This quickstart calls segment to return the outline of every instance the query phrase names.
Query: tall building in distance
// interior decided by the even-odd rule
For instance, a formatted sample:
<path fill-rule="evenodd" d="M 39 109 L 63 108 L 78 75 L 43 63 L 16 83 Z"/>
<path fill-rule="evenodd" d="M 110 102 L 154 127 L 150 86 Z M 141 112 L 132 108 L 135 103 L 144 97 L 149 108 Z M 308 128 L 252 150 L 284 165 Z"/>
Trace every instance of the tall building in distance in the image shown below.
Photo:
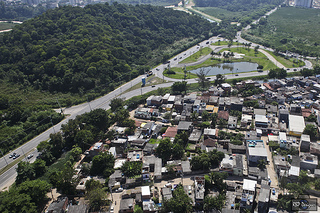
<path fill-rule="evenodd" d="M 299 7 L 312 8 L 313 2 L 313 0 L 294 0 L 294 5 L 297 7 Z"/>

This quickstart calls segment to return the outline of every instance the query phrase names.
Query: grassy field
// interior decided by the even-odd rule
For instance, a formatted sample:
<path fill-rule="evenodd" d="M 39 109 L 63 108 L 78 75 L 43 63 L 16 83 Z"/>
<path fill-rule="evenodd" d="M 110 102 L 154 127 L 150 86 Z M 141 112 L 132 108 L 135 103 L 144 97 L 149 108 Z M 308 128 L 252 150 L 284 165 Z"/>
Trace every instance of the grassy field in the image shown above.
<path fill-rule="evenodd" d="M 0 22 L 0 31 L 4 30 L 11 29 L 18 24 L 4 22 Z"/>
<path fill-rule="evenodd" d="M 242 58 L 244 59 L 233 59 L 233 61 L 237 61 L 238 62 L 243 61 L 256 63 L 263 66 L 263 70 L 269 70 L 277 67 L 276 66 L 276 65 L 271 62 L 264 54 L 260 52 L 256 53 L 255 52 L 253 49 L 249 49 L 249 52 L 248 49 L 243 47 L 238 47 L 240 48 L 233 48 L 229 49 L 233 52 L 244 54 L 246 55 Z M 227 48 L 225 48 L 227 49 L 223 49 L 219 52 L 228 51 L 230 50 Z"/>
<path fill-rule="evenodd" d="M 233 52 L 240 53 L 246 55 L 241 59 L 231 59 L 232 62 L 251 62 L 256 63 L 263 66 L 263 70 L 268 70 L 276 68 L 276 65 L 271 62 L 264 54 L 260 52 L 256 53 L 253 49 L 249 49 L 242 47 L 237 47 L 233 48 L 226 48 L 221 50 L 220 52 L 227 51 L 231 50 Z M 185 67 L 187 71 L 198 69 L 198 68 L 212 66 L 218 64 L 223 63 L 223 59 L 219 60 L 215 58 L 211 58 L 198 65 Z M 171 68 L 171 70 L 177 73 L 175 74 L 165 74 L 165 76 L 172 78 L 179 79 L 183 79 L 184 75 L 183 68 L 180 68 L 175 67 Z M 198 77 L 195 74 L 188 72 L 187 75 L 187 79 L 194 78 Z"/>
<path fill-rule="evenodd" d="M 288 50 L 294 52 L 302 54 L 312 55 L 314 56 L 319 55 L 320 51 L 320 37 L 317 35 L 320 35 L 320 10 L 316 9 L 299 8 L 289 7 L 285 7 L 278 10 L 274 13 L 269 16 L 266 22 L 261 23 L 252 29 L 249 30 L 247 35 L 244 36 L 254 42 L 260 43 L 264 45 L 269 45 L 273 48 L 276 48 L 282 51 Z"/>
<path fill-rule="evenodd" d="M 229 41 L 217 41 L 217 42 L 210 44 L 214 46 L 219 46 L 228 45 L 229 43 Z M 242 43 L 236 42 L 232 42 L 233 47 L 235 45 L 244 45 Z"/>
<path fill-rule="evenodd" d="M 305 63 L 303 61 L 294 59 L 295 58 L 291 58 L 287 59 L 280 55 L 276 55 L 276 54 L 270 51 L 266 50 L 263 50 L 269 53 L 271 55 L 279 62 L 283 65 L 288 68 L 301 67 L 305 65 Z"/>
<path fill-rule="evenodd" d="M 187 58 L 180 62 L 181 63 L 189 63 L 198 61 L 199 58 L 203 56 L 205 56 L 211 53 L 212 51 L 212 49 L 208 47 L 203 47 L 205 48 L 200 48 L 200 50 Z"/>
<path fill-rule="evenodd" d="M 241 16 L 245 13 L 241 12 L 232 12 L 225 9 L 220 8 L 216 7 L 194 7 L 194 9 L 198 10 L 204 13 L 222 20 L 225 19 L 233 20 L 241 18 Z"/>

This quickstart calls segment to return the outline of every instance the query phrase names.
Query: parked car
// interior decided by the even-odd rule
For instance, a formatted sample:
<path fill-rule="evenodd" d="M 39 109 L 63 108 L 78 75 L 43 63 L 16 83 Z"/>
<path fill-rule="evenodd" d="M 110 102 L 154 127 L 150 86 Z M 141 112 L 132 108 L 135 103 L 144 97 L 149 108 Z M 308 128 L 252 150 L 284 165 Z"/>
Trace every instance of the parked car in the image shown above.
<path fill-rule="evenodd" d="M 275 195 L 276 191 L 275 192 L 275 188 L 272 189 L 272 194 Z"/>
<path fill-rule="evenodd" d="M 20 154 L 15 154 L 17 155 L 13 156 L 13 159 L 19 158 L 20 156 Z"/>
<path fill-rule="evenodd" d="M 27 159 L 30 159 L 35 155 L 31 154 L 27 156 Z"/>
<path fill-rule="evenodd" d="M 9 157 L 9 158 L 13 158 L 16 154 L 17 153 L 12 153 Z"/>

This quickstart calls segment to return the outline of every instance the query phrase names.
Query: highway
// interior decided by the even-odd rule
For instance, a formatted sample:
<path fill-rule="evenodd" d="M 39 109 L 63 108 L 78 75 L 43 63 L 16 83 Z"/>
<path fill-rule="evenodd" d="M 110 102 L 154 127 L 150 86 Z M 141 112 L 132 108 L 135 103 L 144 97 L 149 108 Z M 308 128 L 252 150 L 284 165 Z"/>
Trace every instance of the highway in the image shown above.
<path fill-rule="evenodd" d="M 199 51 L 200 47 L 205 47 L 216 48 L 212 50 L 217 52 L 226 46 L 214 47 L 210 44 L 224 39 L 220 37 L 213 37 L 200 43 L 179 54 L 170 60 L 170 63 L 160 65 L 156 67 L 152 70 L 156 76 L 162 79 L 170 81 L 169 83 L 160 84 L 153 87 L 149 86 L 140 88 L 123 94 L 123 92 L 129 89 L 134 85 L 141 83 L 141 78 L 144 76 L 140 76 L 125 84 L 106 95 L 88 103 L 85 103 L 64 109 L 64 114 L 69 115 L 64 120 L 44 132 L 18 148 L 12 151 L 0 159 L 0 170 L 6 167 L 7 163 L 10 163 L 14 160 L 8 157 L 11 153 L 15 152 L 21 155 L 19 159 L 24 159 L 23 153 L 28 154 L 33 153 L 36 157 L 38 153 L 35 149 L 40 142 L 48 139 L 51 134 L 60 131 L 62 124 L 66 124 L 70 119 L 74 119 L 78 115 L 80 115 L 94 109 L 100 108 L 105 109 L 109 109 L 110 100 L 116 97 L 120 97 L 126 99 L 155 90 L 160 87 L 169 87 L 176 81 L 183 81 L 180 79 L 173 79 L 165 77 L 162 73 L 165 68 L 170 64 L 171 67 L 180 66 L 179 61 L 181 61 L 198 51 Z M 0 176 L 0 191 L 5 186 L 13 182 L 16 175 L 16 164 Z M 226 79 L 230 79 L 237 78 L 267 75 L 268 71 L 264 71 L 262 72 L 256 72 L 242 73 L 237 76 L 233 75 L 225 75 Z M 249 42 L 241 38 L 241 32 L 238 31 L 237 38 L 240 42 L 249 43 Z M 188 79 L 187 83 L 197 83 L 196 79 Z M 306 60 L 306 66 L 304 67 L 312 68 L 312 64 Z M 288 72 L 294 72 L 294 69 L 289 69 Z M 252 44 L 253 47 L 258 44 Z M 214 77 L 209 80 L 213 81 Z M 274 63 L 277 63 L 274 58 Z"/>

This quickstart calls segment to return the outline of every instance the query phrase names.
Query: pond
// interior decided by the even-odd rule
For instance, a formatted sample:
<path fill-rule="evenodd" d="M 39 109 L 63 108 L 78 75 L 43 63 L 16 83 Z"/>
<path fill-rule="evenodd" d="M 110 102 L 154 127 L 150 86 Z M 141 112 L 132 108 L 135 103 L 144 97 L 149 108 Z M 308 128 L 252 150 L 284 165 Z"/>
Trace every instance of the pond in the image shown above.
<path fill-rule="evenodd" d="M 220 74 L 232 74 L 233 71 L 233 74 L 244 72 L 248 72 L 257 70 L 258 63 L 244 62 L 236 62 L 234 63 L 223 63 L 212 66 L 199 68 L 194 70 L 189 71 L 196 74 L 201 70 L 199 69 L 204 69 L 205 72 L 208 72 L 208 76 Z"/>

